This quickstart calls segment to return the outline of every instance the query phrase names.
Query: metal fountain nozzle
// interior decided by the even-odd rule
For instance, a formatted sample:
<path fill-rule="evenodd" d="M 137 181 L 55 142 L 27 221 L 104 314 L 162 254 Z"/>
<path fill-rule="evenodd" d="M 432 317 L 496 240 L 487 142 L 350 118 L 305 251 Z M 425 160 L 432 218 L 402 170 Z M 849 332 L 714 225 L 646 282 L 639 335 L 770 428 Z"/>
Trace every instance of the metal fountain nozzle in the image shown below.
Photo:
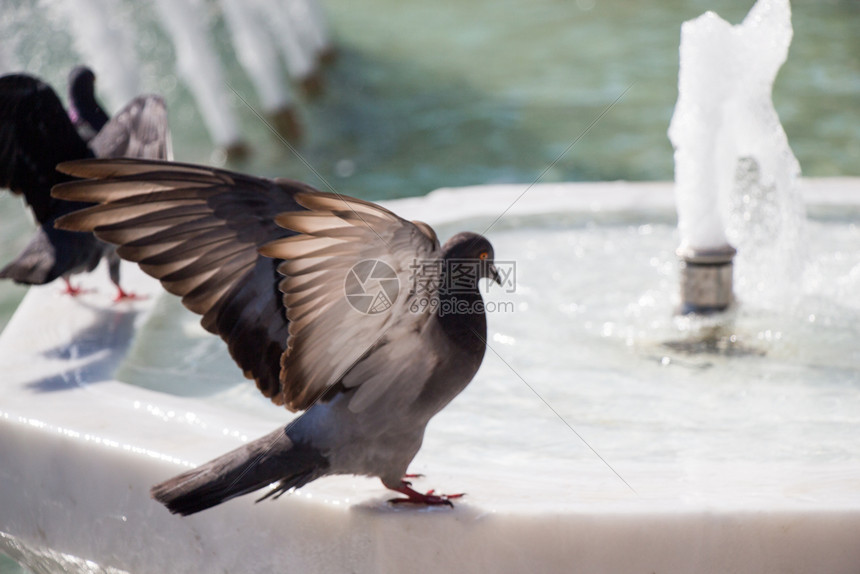
<path fill-rule="evenodd" d="M 710 314 L 726 310 L 734 300 L 733 291 L 733 260 L 737 249 L 727 244 L 716 248 L 698 249 L 687 247 L 679 248 L 676 252 L 681 261 L 680 283 L 681 287 L 681 302 L 677 314 Z"/>

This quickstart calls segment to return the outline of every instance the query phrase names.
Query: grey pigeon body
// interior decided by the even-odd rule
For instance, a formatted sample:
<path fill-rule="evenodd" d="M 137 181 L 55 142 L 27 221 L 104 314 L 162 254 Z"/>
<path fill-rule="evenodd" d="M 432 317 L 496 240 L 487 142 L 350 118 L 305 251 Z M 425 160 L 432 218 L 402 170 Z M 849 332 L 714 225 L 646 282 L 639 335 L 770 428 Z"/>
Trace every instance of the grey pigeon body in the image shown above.
<path fill-rule="evenodd" d="M 58 217 L 83 208 L 85 204 L 54 199 L 50 195 L 51 186 L 72 179 L 56 171 L 55 166 L 62 161 L 94 157 L 134 157 L 165 159 L 170 158 L 170 139 L 164 102 L 158 95 L 137 97 L 110 121 L 95 101 L 92 81 L 75 80 L 71 103 L 73 109 L 84 109 L 89 120 L 85 125 L 70 118 L 53 89 L 37 78 L 24 74 L 0 76 L 0 185 L 22 195 L 32 210 L 39 225 L 30 241 L 16 259 L 0 270 L 0 276 L 24 284 L 44 284 L 61 277 L 67 280 L 72 274 L 92 271 L 103 257 L 108 257 L 111 278 L 119 290 L 119 260 L 112 247 L 96 239 L 91 235 L 55 229 L 54 223 Z M 80 72 L 77 77 L 91 78 L 92 73 L 81 67 L 90 75 Z M 74 116 L 80 119 L 82 112 L 74 112 Z M 96 129 L 96 135 L 86 135 Z"/>
<path fill-rule="evenodd" d="M 404 501 L 450 505 L 448 497 L 415 492 L 404 479 L 407 467 L 420 448 L 427 422 L 467 386 L 482 362 L 486 346 L 486 319 L 478 284 L 482 277 L 498 281 L 491 244 L 479 234 L 460 233 L 441 246 L 434 231 L 424 223 L 407 221 L 379 206 L 354 198 L 320 192 L 296 181 L 263 179 L 205 167 L 160 162 L 87 160 L 61 165 L 62 172 L 89 179 L 55 187 L 55 198 L 101 204 L 64 217 L 57 225 L 67 229 L 92 231 L 101 239 L 117 244 L 119 256 L 136 262 L 201 317 L 203 327 L 222 338 L 239 366 L 274 403 L 305 412 L 285 427 L 153 488 L 153 496 L 175 513 L 190 514 L 278 482 L 265 496 L 276 496 L 330 473 L 378 476 L 386 487 L 408 495 Z M 470 273 L 457 275 L 458 289 L 445 289 L 454 263 L 471 265 Z M 365 296 L 356 282 L 385 287 Z"/>

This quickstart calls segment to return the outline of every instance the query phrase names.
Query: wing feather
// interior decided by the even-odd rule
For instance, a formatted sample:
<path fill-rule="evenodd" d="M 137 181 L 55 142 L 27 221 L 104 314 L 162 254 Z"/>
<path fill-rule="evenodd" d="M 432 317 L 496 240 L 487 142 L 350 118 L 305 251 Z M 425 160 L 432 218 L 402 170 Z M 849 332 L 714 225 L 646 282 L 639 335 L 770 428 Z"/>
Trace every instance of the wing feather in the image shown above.
<path fill-rule="evenodd" d="M 172 159 L 172 144 L 168 125 L 167 110 L 164 100 L 159 95 L 143 95 L 135 98 L 115 115 L 110 120 L 88 144 L 96 156 L 103 158 L 130 157 L 145 159 Z"/>
<path fill-rule="evenodd" d="M 388 349 L 390 337 L 420 331 L 432 315 L 409 312 L 409 287 L 416 261 L 441 258 L 438 240 L 429 225 L 406 221 L 386 209 L 359 199 L 320 192 L 298 182 L 266 180 L 215 169 L 182 164 L 121 160 L 97 162 L 88 160 L 60 165 L 61 170 L 73 175 L 100 179 L 60 185 L 54 196 L 101 204 L 65 217 L 60 225 L 77 230 L 93 230 L 98 237 L 120 245 L 118 252 L 158 279 L 191 310 L 202 315 L 201 325 L 225 339 L 232 355 L 246 375 L 254 378 L 264 395 L 292 410 L 306 409 L 336 383 L 357 389 L 351 408 L 362 409 L 404 375 L 399 366 L 380 370 L 376 361 L 366 362 L 376 349 Z M 367 292 L 379 298 L 379 306 L 363 308 L 352 299 L 368 302 Z M 420 375 L 411 372 L 401 383 L 420 386 Z M 348 291 L 356 286 L 367 291 Z"/>
<path fill-rule="evenodd" d="M 60 165 L 60 169 L 74 176 L 100 178 L 72 182 L 54 188 L 55 197 L 82 198 L 100 204 L 64 217 L 57 225 L 74 230 L 92 230 L 100 238 L 118 245 L 120 257 L 137 262 L 144 271 L 160 280 L 168 291 L 181 297 L 185 306 L 202 316 L 202 327 L 224 338 L 232 356 L 246 375 L 254 379 L 263 394 L 280 404 L 279 357 L 286 348 L 287 320 L 277 283 L 276 261 L 259 255 L 257 247 L 292 234 L 272 221 L 277 213 L 304 209 L 292 199 L 295 192 L 305 190 L 299 183 L 293 187 L 225 171 L 179 163 L 118 159 L 114 160 L 72 162 Z M 230 336 L 237 328 L 245 334 L 240 340 Z"/>
<path fill-rule="evenodd" d="M 386 332 L 393 328 L 419 330 L 429 316 L 409 312 L 408 307 L 409 296 L 407 289 L 415 260 L 439 258 L 439 241 L 413 224 L 374 204 L 348 197 L 321 193 L 301 193 L 296 196 L 297 202 L 312 211 L 280 214 L 276 219 L 277 224 L 302 234 L 272 242 L 261 249 L 261 253 L 282 260 L 277 270 L 285 277 L 280 286 L 289 321 L 288 348 L 281 361 L 281 379 L 285 403 L 303 409 L 345 375 L 384 338 Z M 390 272 L 389 280 L 395 280 L 400 287 L 387 308 L 379 312 L 356 309 L 347 294 L 347 277 L 357 265 L 365 261 L 377 261 Z M 351 379 L 353 385 L 387 386 L 393 382 L 383 376 L 379 378 Z M 385 294 L 376 278 L 370 277 L 369 289 L 376 289 L 376 295 Z M 356 403 L 362 408 L 367 404 Z"/>

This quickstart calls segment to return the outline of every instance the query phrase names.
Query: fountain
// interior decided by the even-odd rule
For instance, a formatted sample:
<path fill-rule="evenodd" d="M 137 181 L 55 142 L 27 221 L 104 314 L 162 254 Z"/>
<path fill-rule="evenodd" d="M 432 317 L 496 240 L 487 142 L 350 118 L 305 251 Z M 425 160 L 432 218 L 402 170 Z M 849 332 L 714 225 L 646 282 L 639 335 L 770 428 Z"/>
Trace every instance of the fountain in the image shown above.
<path fill-rule="evenodd" d="M 268 36 L 260 34 L 260 25 L 268 21 L 264 15 L 254 10 L 257 4 L 244 2 L 237 0 L 222 0 L 225 18 L 231 32 L 237 55 L 255 86 L 263 111 L 278 128 L 278 132 L 291 141 L 295 141 L 299 138 L 300 130 L 295 103 L 295 98 L 283 74 L 279 63 L 277 50 Z"/>
<path fill-rule="evenodd" d="M 49 17 L 65 23 L 79 62 L 86 62 L 97 74 L 99 86 L 111 108 L 116 109 L 140 93 L 141 79 L 152 56 L 153 44 L 141 50 L 137 22 L 150 9 L 157 13 L 156 19 L 172 44 L 177 74 L 190 90 L 220 160 L 228 158 L 238 159 L 248 154 L 230 87 L 225 81 L 224 67 L 213 40 L 208 6 L 199 0 L 156 1 L 152 6 L 131 6 L 118 0 L 70 0 L 44 2 Z M 296 140 L 301 133 L 295 103 L 288 80 L 283 75 L 279 54 L 285 60 L 291 76 L 309 95 L 318 93 L 321 85 L 319 61 L 332 51 L 324 16 L 314 0 L 258 0 L 242 3 L 231 0 L 222 0 L 221 5 L 237 59 L 251 79 L 263 111 L 279 134 L 289 140 Z M 18 54 L 15 39 L 0 50 L 0 73 L 19 71 L 27 64 L 27 54 Z M 33 19 L 26 12 L 39 10 L 26 4 L 15 8 L 14 18 L 24 24 Z"/>
<path fill-rule="evenodd" d="M 489 230 L 499 258 L 517 262 L 515 292 L 494 288 L 487 292 L 490 348 L 480 373 L 466 391 L 432 421 L 412 471 L 427 475 L 415 485 L 468 493 L 454 510 L 391 508 L 378 481 L 353 477 L 329 477 L 271 503 L 243 497 L 188 520 L 172 516 L 147 497 L 150 485 L 284 423 L 290 415 L 266 402 L 237 372 L 220 341 L 203 332 L 196 319 L 133 266 L 124 268 L 135 290 L 153 297 L 112 307 L 103 273 L 90 274 L 87 286 L 98 289 L 76 302 L 56 297 L 51 285 L 32 289 L 0 338 L 0 362 L 6 371 L 0 405 L 0 551 L 43 570 L 212 571 L 270 572 L 288 567 L 300 571 L 496 571 L 709 572 L 854 571 L 859 562 L 860 458 L 855 447 L 860 411 L 856 396 L 860 315 L 856 180 L 804 180 L 802 192 L 810 213 L 803 272 L 793 282 L 796 302 L 776 312 L 767 303 L 774 291 L 741 263 L 775 229 L 789 229 L 771 219 L 755 232 L 741 224 L 781 205 L 762 156 L 744 152 L 729 173 L 747 191 L 729 202 L 725 238 L 739 247 L 736 281 L 740 300 L 729 337 L 758 353 L 691 353 L 664 345 L 698 318 L 671 316 L 678 303 L 673 186 L 669 183 L 586 183 L 513 185 L 447 190 L 387 204 L 401 216 L 429 221 L 443 239 L 459 229 Z M 513 206 L 499 222 L 497 205 Z"/>
<path fill-rule="evenodd" d="M 786 252 L 796 253 L 799 243 L 796 239 L 803 220 L 803 209 L 798 190 L 799 164 L 792 153 L 772 102 L 772 87 L 778 71 L 786 59 L 792 35 L 789 0 L 758 1 L 741 24 L 734 27 L 711 11 L 682 25 L 677 105 L 668 131 L 675 150 L 675 179 L 681 244 L 677 252 L 682 261 L 680 313 L 724 311 L 732 301 L 732 261 L 736 252 L 727 239 L 727 228 L 731 223 L 737 239 L 742 242 L 752 222 L 736 217 L 743 204 L 732 201 L 742 197 L 749 204 L 752 185 L 767 185 L 776 208 L 763 216 L 774 220 L 776 236 L 771 239 Z M 749 165 L 756 166 L 756 181 L 749 180 Z M 761 243 L 749 246 L 753 251 L 762 249 Z"/>
<path fill-rule="evenodd" d="M 202 331 L 196 318 L 133 267 L 125 267 L 132 288 L 152 297 L 120 307 L 110 305 L 103 273 L 89 274 L 87 287 L 99 289 L 76 304 L 56 296 L 52 285 L 31 290 L 0 338 L 0 361 L 7 373 L 0 394 L 0 532 L 0 551 L 29 563 L 62 562 L 56 551 L 135 573 L 198 568 L 265 573 L 288 563 L 297 569 L 338 572 L 347 563 L 357 571 L 436 571 L 440 568 L 498 571 L 513 564 L 540 564 L 542 571 L 568 571 L 572 563 L 593 571 L 778 571 L 793 568 L 849 573 L 860 558 L 855 536 L 860 523 L 860 460 L 854 447 L 860 412 L 855 396 L 859 310 L 853 295 L 860 286 L 860 260 L 850 219 L 813 221 L 809 243 L 814 273 L 830 290 L 811 284 L 798 311 L 780 319 L 743 307 L 731 335 L 762 352 L 739 355 L 676 351 L 663 344 L 678 328 L 670 313 L 677 302 L 671 184 L 602 183 L 538 185 L 491 232 L 500 255 L 517 262 L 516 293 L 493 289 L 488 294 L 491 349 L 475 382 L 432 422 L 412 471 L 427 475 L 415 485 L 468 493 L 453 511 L 390 508 L 379 481 L 354 477 L 327 477 L 275 502 L 244 497 L 190 519 L 175 518 L 147 497 L 150 485 L 286 422 L 289 413 L 266 402 L 236 371 L 221 342 Z M 460 228 L 486 228 L 497 214 L 485 206 L 516 200 L 523 187 L 510 185 L 464 190 L 440 190 L 427 197 L 392 202 L 388 206 L 407 217 L 428 219 L 444 238 Z M 805 181 L 810 210 L 819 214 L 830 205 L 859 212 L 848 182 Z M 565 424 L 569 424 L 636 492 L 632 492 Z M 563 260 L 578 271 L 569 274 L 545 261 Z M 605 290 L 606 276 L 622 278 Z"/>
<path fill-rule="evenodd" d="M 140 68 L 140 62 L 135 51 L 135 35 L 129 33 L 121 24 L 127 17 L 122 6 L 118 0 L 73 0 L 66 2 L 46 2 L 47 9 L 57 13 L 57 17 L 68 22 L 76 51 L 81 55 L 81 61 L 89 63 L 90 67 L 98 72 L 98 86 L 103 88 L 110 109 L 118 110 L 142 92 L 138 72 Z"/>

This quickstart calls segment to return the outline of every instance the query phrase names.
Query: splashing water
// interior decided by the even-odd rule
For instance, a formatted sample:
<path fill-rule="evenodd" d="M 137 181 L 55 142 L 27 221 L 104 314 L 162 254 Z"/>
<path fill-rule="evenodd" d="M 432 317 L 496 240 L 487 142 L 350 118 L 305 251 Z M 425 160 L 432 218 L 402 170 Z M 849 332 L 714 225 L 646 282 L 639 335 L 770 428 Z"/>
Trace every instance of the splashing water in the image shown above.
<path fill-rule="evenodd" d="M 140 64 L 135 51 L 136 33 L 123 23 L 129 14 L 117 0 L 71 0 L 46 2 L 45 5 L 56 13 L 57 17 L 68 21 L 75 48 L 82 56 L 84 61 L 98 71 L 98 83 L 103 86 L 111 109 L 118 110 L 141 92 L 140 80 L 138 74 Z"/>
<path fill-rule="evenodd" d="M 200 17 L 203 12 L 203 4 L 195 0 L 184 0 L 176 1 L 158 0 L 155 4 L 160 15 L 162 23 L 174 42 L 176 57 L 176 67 L 179 74 L 185 80 L 196 99 L 213 140 L 217 145 L 227 147 L 240 141 L 241 137 L 237 118 L 231 111 L 228 94 L 222 68 L 208 37 L 205 22 Z"/>
<path fill-rule="evenodd" d="M 789 279 L 798 270 L 802 231 L 805 214 L 799 191 L 800 166 L 792 152 L 772 101 L 772 87 L 778 71 L 785 61 L 792 36 L 791 12 L 788 0 L 759 0 L 740 25 L 733 26 L 711 11 L 682 25 L 678 100 L 668 133 L 675 150 L 675 189 L 682 248 L 713 249 L 730 243 L 738 249 L 738 288 L 744 298 L 766 300 L 778 292 L 788 292 Z"/>

